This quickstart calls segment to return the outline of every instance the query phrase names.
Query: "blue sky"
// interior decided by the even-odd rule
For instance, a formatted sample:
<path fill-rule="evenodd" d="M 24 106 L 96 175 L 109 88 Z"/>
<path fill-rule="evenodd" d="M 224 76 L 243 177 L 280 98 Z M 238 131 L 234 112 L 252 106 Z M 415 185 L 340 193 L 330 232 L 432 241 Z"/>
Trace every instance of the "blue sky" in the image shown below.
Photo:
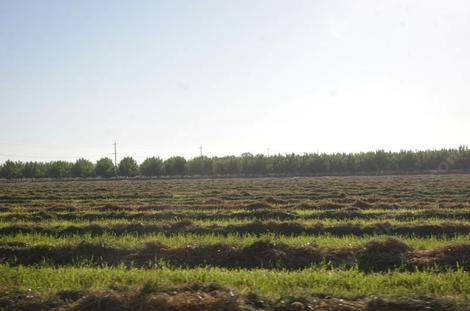
<path fill-rule="evenodd" d="M 390 150 L 453 147 L 470 142 L 470 1 L 374 1 L 272 1 L 49 1 L 0 1 L 0 101 L 2 129 L 0 133 L 0 163 L 8 158 L 26 160 L 75 159 L 82 156 L 93 160 L 112 153 L 112 144 L 116 139 L 120 156 L 131 155 L 140 161 L 154 154 L 165 158 L 171 155 L 198 156 L 200 144 L 207 155 L 240 154 L 244 152 L 262 153 L 315 152 L 350 152 L 380 149 Z"/>

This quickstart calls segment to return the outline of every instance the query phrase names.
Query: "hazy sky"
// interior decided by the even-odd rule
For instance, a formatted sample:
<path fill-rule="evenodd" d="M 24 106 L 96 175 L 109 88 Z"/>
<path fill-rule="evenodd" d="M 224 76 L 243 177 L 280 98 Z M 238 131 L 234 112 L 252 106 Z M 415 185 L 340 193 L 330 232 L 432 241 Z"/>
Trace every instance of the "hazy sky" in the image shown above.
<path fill-rule="evenodd" d="M 147 156 L 156 155 L 166 158 L 171 155 L 197 156 L 201 144 L 205 155 L 240 154 L 244 152 L 268 153 L 306 152 L 349 152 L 382 149 L 390 150 L 453 147 L 470 143 L 470 1 L 423 0 L 383 1 L 276 1 L 270 0 L 214 1 L 98 1 L 0 0 L 0 163 L 9 158 L 25 160 L 73 159 L 83 156 L 92 160 L 112 153 L 114 139 L 118 142 L 119 156 L 131 155 L 140 161 Z"/>

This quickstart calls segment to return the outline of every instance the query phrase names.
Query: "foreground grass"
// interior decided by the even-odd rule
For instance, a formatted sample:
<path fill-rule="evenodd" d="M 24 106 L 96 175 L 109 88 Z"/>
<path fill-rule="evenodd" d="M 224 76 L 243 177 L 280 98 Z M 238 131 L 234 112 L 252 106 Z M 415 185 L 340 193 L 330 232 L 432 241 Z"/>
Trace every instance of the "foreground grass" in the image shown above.
<path fill-rule="evenodd" d="M 210 225 L 215 224 L 223 226 L 252 223 L 256 221 L 263 222 L 294 222 L 303 225 L 312 225 L 320 223 L 324 225 L 342 225 L 346 224 L 361 225 L 368 225 L 386 222 L 394 225 L 431 224 L 440 225 L 448 223 L 457 224 L 469 224 L 470 221 L 462 220 L 449 220 L 437 218 L 400 220 L 390 219 L 360 219 L 356 218 L 342 219 L 316 219 L 282 220 L 273 218 L 268 220 L 262 220 L 251 218 L 245 219 L 226 219 L 204 220 L 192 219 L 191 222 L 198 225 Z M 32 221 L 16 220 L 6 221 L 0 220 L 0 227 L 5 227 L 13 225 L 25 225 L 34 226 L 38 225 L 45 226 L 58 226 L 62 227 L 75 225 L 80 226 L 94 224 L 98 225 L 139 223 L 146 224 L 178 223 L 184 219 L 176 218 L 171 220 L 167 219 L 161 220 L 149 219 L 137 220 L 115 219 L 80 220 L 43 220 L 36 222 Z"/>
<path fill-rule="evenodd" d="M 470 299 L 470 274 L 461 270 L 444 272 L 429 271 L 373 273 L 365 274 L 354 268 L 346 270 L 331 270 L 321 267 L 295 271 L 285 271 L 260 269 L 250 270 L 239 269 L 233 270 L 217 268 L 175 269 L 160 267 L 152 270 L 135 268 L 127 269 L 123 267 L 105 267 L 99 268 L 85 265 L 81 267 L 64 267 L 56 268 L 48 266 L 10 267 L 6 265 L 0 265 L 0 287 L 17 287 L 21 289 L 48 292 L 66 289 L 76 290 L 85 289 L 89 290 L 137 286 L 149 281 L 159 286 L 177 286 L 196 281 L 217 283 L 241 291 L 253 291 L 264 296 L 272 298 L 306 292 L 325 293 L 337 296 L 350 297 L 377 295 L 385 296 L 394 295 L 422 295 L 463 299 Z"/>
<path fill-rule="evenodd" d="M 23 243 L 31 245 L 59 246 L 66 245 L 73 245 L 85 240 L 95 244 L 100 244 L 123 248 L 137 248 L 148 242 L 158 241 L 170 247 L 178 247 L 190 244 L 193 245 L 203 245 L 220 243 L 242 245 L 249 245 L 260 240 L 270 241 L 276 243 L 283 243 L 296 246 L 300 246 L 310 244 L 327 247 L 346 247 L 362 245 L 370 241 L 386 237 L 388 235 L 364 236 L 349 235 L 345 236 L 334 236 L 327 234 L 318 236 L 306 235 L 290 236 L 270 234 L 263 234 L 259 235 L 251 234 L 231 234 L 227 235 L 182 233 L 169 236 L 162 233 L 139 235 L 132 234 L 118 235 L 107 233 L 97 236 L 92 236 L 91 234 L 58 236 L 36 233 L 17 233 L 19 234 L 5 235 L 0 236 L 0 243 Z M 432 236 L 428 237 L 398 236 L 403 242 L 416 249 L 425 249 L 438 247 L 456 242 L 465 242 L 470 241 L 470 235 L 457 235 L 453 236 Z"/>

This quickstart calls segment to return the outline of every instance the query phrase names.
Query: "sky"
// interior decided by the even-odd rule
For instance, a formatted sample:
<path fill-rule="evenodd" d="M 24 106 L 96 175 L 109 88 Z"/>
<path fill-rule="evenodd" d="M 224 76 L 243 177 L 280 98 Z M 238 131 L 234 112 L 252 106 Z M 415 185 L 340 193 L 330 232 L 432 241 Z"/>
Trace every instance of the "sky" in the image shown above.
<path fill-rule="evenodd" d="M 148 156 L 170 157 L 176 154 L 191 158 L 199 155 L 200 149 L 208 156 L 238 155 L 244 152 L 258 153 L 355 152 L 383 149 L 392 151 L 456 147 L 470 144 L 470 2 L 465 0 L 380 0 L 321 0 L 158 1 L 89 0 L 73 1 L 51 0 L 0 0 L 0 163 L 7 159 L 45 161 L 60 159 L 72 161 L 80 157 L 95 160 L 104 156 L 112 157 L 113 143 L 117 142 L 118 158 L 132 156 L 140 162 Z"/>

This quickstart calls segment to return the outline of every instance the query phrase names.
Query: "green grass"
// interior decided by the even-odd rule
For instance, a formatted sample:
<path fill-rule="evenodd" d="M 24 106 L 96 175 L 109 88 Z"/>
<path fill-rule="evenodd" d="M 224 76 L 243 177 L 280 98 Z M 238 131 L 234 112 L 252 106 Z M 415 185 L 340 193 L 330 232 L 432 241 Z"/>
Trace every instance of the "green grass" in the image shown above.
<path fill-rule="evenodd" d="M 170 247 L 176 247 L 191 244 L 212 244 L 219 243 L 247 245 L 260 240 L 266 240 L 300 246 L 308 244 L 314 244 L 325 247 L 345 247 L 362 245 L 371 240 L 386 236 L 385 235 L 373 236 L 357 236 L 351 235 L 338 237 L 326 234 L 318 236 L 305 235 L 291 236 L 268 234 L 256 235 L 250 234 L 244 235 L 234 234 L 230 234 L 226 236 L 215 234 L 195 234 L 187 233 L 170 236 L 159 233 L 155 234 L 137 235 L 133 234 L 117 235 L 108 233 L 98 236 L 91 236 L 90 234 L 78 235 L 57 236 L 35 233 L 19 233 L 17 234 L 0 236 L 0 242 L 4 243 L 9 242 L 19 242 L 34 245 L 43 245 L 54 246 L 61 245 L 76 244 L 84 240 L 92 243 L 109 245 L 117 247 L 128 248 L 138 247 L 147 242 L 154 241 L 158 241 Z M 422 238 L 423 237 L 404 236 L 399 238 L 412 247 L 420 249 L 437 247 L 456 242 L 463 242 L 470 241 L 470 235 L 457 235 L 455 236 L 434 236 Z"/>
<path fill-rule="evenodd" d="M 116 285 L 134 287 L 146 281 L 154 282 L 160 286 L 178 286 L 193 281 L 214 282 L 242 291 L 247 289 L 268 297 L 276 298 L 291 294 L 305 292 L 318 292 L 347 297 L 353 297 L 363 295 L 392 295 L 417 294 L 464 299 L 470 299 L 470 274 L 460 270 L 444 272 L 427 271 L 419 272 L 394 272 L 365 274 L 355 269 L 343 270 L 329 270 L 325 268 L 312 268 L 296 271 L 286 271 L 259 269 L 253 270 L 230 270 L 217 268 L 173 269 L 162 267 L 151 270 L 134 268 L 128 269 L 121 267 L 108 267 L 98 268 L 89 266 L 56 268 L 47 266 L 11 267 L 4 265 L 0 265 L 0 287 L 17 287 L 36 291 L 45 292 L 67 289 L 104 289 Z"/>
<path fill-rule="evenodd" d="M 343 224 L 366 225 L 387 222 L 393 225 L 421 224 L 422 223 L 439 225 L 447 223 L 460 224 L 470 224 L 470 221 L 460 220 L 453 220 L 449 221 L 441 218 L 418 219 L 402 220 L 394 220 L 386 219 L 382 220 L 378 219 L 362 219 L 352 218 L 347 220 L 335 219 L 320 219 L 298 220 L 280 220 L 274 219 L 260 221 L 263 222 L 293 222 L 305 225 L 310 225 L 320 223 L 327 225 L 339 225 Z M 13 221 L 0 221 L 0 227 L 4 227 L 13 225 L 48 226 L 59 226 L 63 227 L 72 225 L 76 226 L 94 224 L 101 225 L 116 224 L 142 223 L 147 224 L 175 223 L 183 220 L 178 218 L 171 220 L 144 220 L 107 219 L 87 221 L 89 220 L 44 220 L 37 222 L 17 220 Z M 192 223 L 202 225 L 207 225 L 216 224 L 221 226 L 251 223 L 260 220 L 254 219 L 218 219 L 214 220 L 191 220 Z"/>
<path fill-rule="evenodd" d="M 0 202 L 0 207 L 12 207 L 9 211 L 0 212 L 0 217 L 16 214 L 38 213 L 58 204 L 73 205 L 78 208 L 76 215 L 87 213 L 100 213 L 96 208 L 108 204 L 132 208 L 128 215 L 139 214 L 138 207 L 163 205 L 171 207 L 162 211 L 150 210 L 144 213 L 151 215 L 178 213 L 189 219 L 195 214 L 220 215 L 218 219 L 192 220 L 195 225 L 206 226 L 216 224 L 222 226 L 251 223 L 260 219 L 236 219 L 238 213 L 250 212 L 244 208 L 249 202 L 264 201 L 271 197 L 283 200 L 293 206 L 302 202 L 314 204 L 333 201 L 350 207 L 355 200 L 378 200 L 372 205 L 393 204 L 399 209 L 373 207 L 359 211 L 363 214 L 383 213 L 385 217 L 373 219 L 347 219 L 265 220 L 261 222 L 292 222 L 304 225 L 322 224 L 328 226 L 351 224 L 364 226 L 387 222 L 394 226 L 425 224 L 438 225 L 448 224 L 469 225 L 470 220 L 447 220 L 445 215 L 428 219 L 418 216 L 430 207 L 442 213 L 456 214 L 470 211 L 469 194 L 465 185 L 469 176 L 441 176 L 437 184 L 427 176 L 343 177 L 306 178 L 190 180 L 70 182 L 0 183 L 0 192 L 13 198 L 10 202 Z M 249 290 L 271 298 L 304 292 L 329 294 L 335 296 L 353 297 L 357 296 L 420 295 L 470 299 L 470 273 L 461 270 L 449 271 L 428 270 L 407 272 L 403 270 L 380 273 L 363 273 L 356 267 L 344 267 L 329 269 L 323 265 L 296 271 L 257 269 L 228 269 L 209 267 L 189 269 L 167 267 L 161 262 L 146 268 L 104 267 L 81 261 L 68 265 L 50 266 L 46 264 L 23 266 L 11 266 L 0 264 L 0 288 L 9 290 L 18 287 L 46 293 L 66 289 L 81 289 L 100 290 L 117 286 L 138 287 L 148 280 L 162 286 L 177 286 L 196 281 L 217 283 L 242 291 Z M 0 235 L 0 243 L 17 242 L 33 245 L 55 246 L 77 244 L 84 240 L 121 248 L 137 248 L 150 241 L 159 241 L 170 247 L 188 245 L 221 243 L 247 245 L 259 240 L 267 240 L 301 246 L 309 243 L 331 248 L 363 245 L 369 241 L 385 236 L 341 236 L 323 235 L 277 236 L 272 234 L 252 235 L 229 235 L 180 233 L 170 236 L 162 234 L 137 234 L 116 235 L 108 233 L 94 237 L 89 234 L 58 236 L 35 233 Z M 82 220 L 0 221 L 0 227 L 15 225 L 53 227 L 142 223 L 147 224 L 177 223 L 183 219 L 176 218 L 171 220 L 142 220 L 108 219 L 88 221 Z M 417 249 L 429 249 L 457 242 L 470 241 L 470 235 L 430 237 L 400 236 L 404 242 Z M 297 215 L 310 217 L 329 212 L 321 209 L 305 210 L 294 208 L 284 210 Z M 464 209 L 440 208 L 440 203 L 463 203 Z M 415 219 L 399 220 L 392 219 L 404 213 L 416 214 Z M 283 204 L 272 204 L 275 212 L 287 205 Z M 68 212 L 49 212 L 50 215 L 71 214 Z M 219 218 L 227 214 L 232 216 L 228 219 Z M 209 199 L 219 199 L 214 203 L 209 203 Z M 338 210 L 329 210 L 334 215 Z"/>
<path fill-rule="evenodd" d="M 196 205 L 194 208 L 188 207 L 181 208 L 177 206 L 173 209 L 172 208 L 161 210 L 153 210 L 139 211 L 136 206 L 130 210 L 118 211 L 116 212 L 124 212 L 129 215 L 144 213 L 155 216 L 168 213 L 179 213 L 187 215 L 199 214 L 214 215 L 220 214 L 225 215 L 229 214 L 236 218 L 240 214 L 250 213 L 250 209 L 236 208 L 210 208 L 204 207 L 198 208 Z M 401 214 L 419 214 L 428 211 L 437 211 L 441 213 L 446 213 L 451 214 L 456 213 L 466 213 L 470 212 L 470 208 L 455 209 L 441 208 L 436 208 L 432 209 L 416 207 L 418 208 L 403 208 L 395 209 L 373 208 L 364 209 L 357 211 L 363 214 L 388 214 L 393 216 L 397 216 Z M 323 209 L 279 209 L 274 207 L 270 210 L 277 211 L 282 210 L 298 216 L 313 216 L 318 214 L 341 212 L 341 209 L 321 210 Z M 12 207 L 10 211 L 0 212 L 0 216 L 7 216 L 18 213 L 34 213 L 43 211 L 47 213 L 47 209 L 37 208 L 21 207 L 15 206 L 17 207 Z M 95 208 L 87 207 L 85 208 L 81 208 L 76 212 L 61 211 L 57 212 L 52 212 L 58 215 L 65 214 L 75 213 L 79 215 L 83 213 L 101 213 L 108 214 L 113 212 L 111 211 L 101 211 Z"/>

